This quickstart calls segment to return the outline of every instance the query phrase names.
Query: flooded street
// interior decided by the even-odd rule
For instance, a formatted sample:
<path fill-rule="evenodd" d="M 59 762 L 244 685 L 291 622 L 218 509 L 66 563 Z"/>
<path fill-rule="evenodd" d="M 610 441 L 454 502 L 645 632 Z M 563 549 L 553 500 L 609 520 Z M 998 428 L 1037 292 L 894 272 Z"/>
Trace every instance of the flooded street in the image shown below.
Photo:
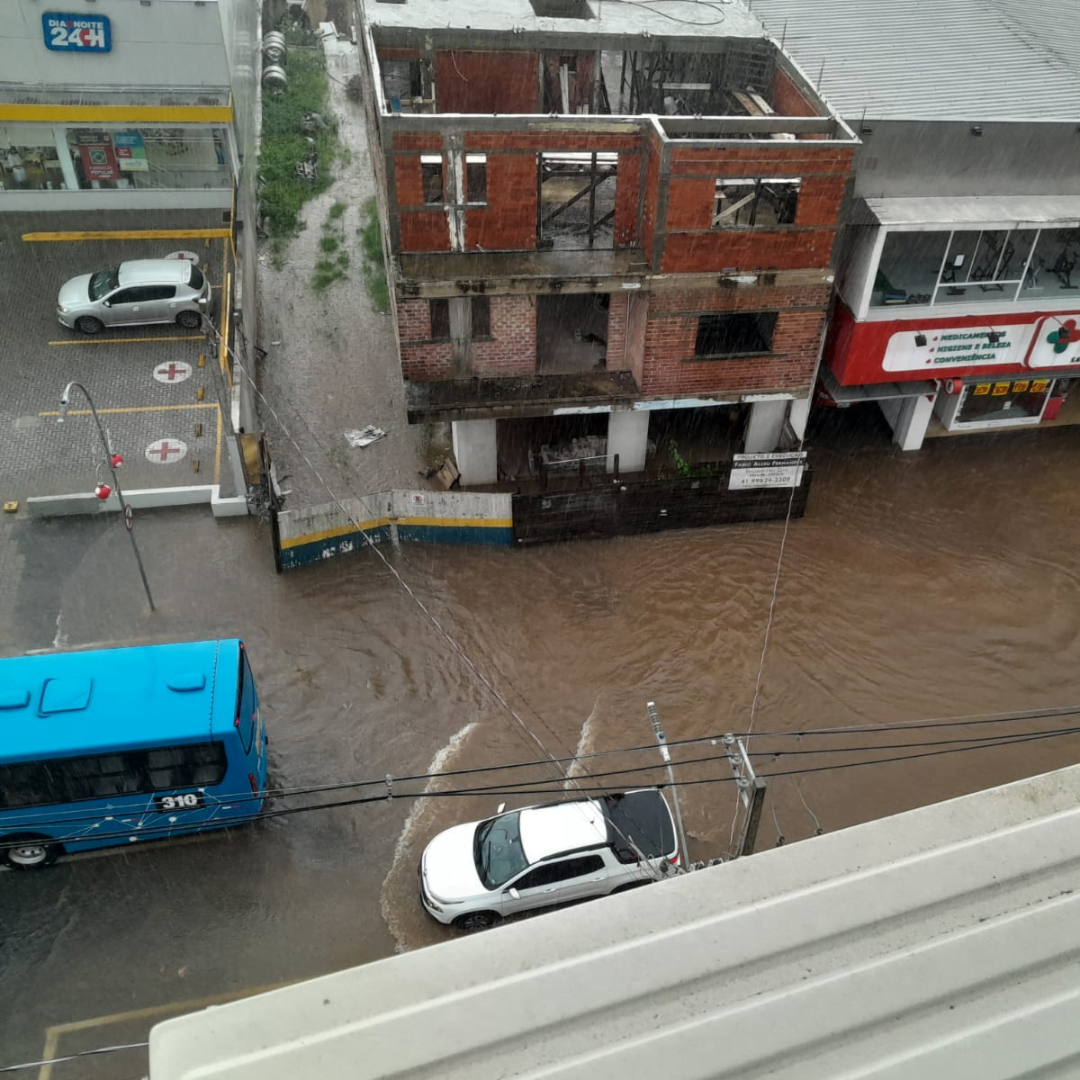
<path fill-rule="evenodd" d="M 408 545 L 386 557 L 508 705 L 502 706 L 371 552 L 276 577 L 266 528 L 253 521 L 216 524 L 205 511 L 141 515 L 138 532 L 160 612 L 146 614 L 119 522 L 95 520 L 8 525 L 0 624 L 4 653 L 91 644 L 239 635 L 248 645 L 270 732 L 272 783 L 287 787 L 372 779 L 375 786 L 326 798 L 387 793 L 381 778 L 539 759 L 593 753 L 652 743 L 645 703 L 655 700 L 670 740 L 748 731 L 784 525 L 772 523 L 516 550 Z M 818 465 L 807 517 L 790 524 L 754 721 L 754 751 L 792 750 L 794 740 L 769 739 L 769 733 L 1069 706 L 1079 697 L 1073 679 L 1080 657 L 1076 525 L 1080 496 L 1072 479 L 1079 435 L 1072 430 L 935 441 L 918 455 L 895 453 L 872 420 L 832 416 L 812 439 Z M 236 832 L 68 862 L 42 873 L 0 875 L 0 922 L 6 974 L 0 994 L 0 1040 L 6 1062 L 143 1038 L 156 1019 L 257 988 L 308 977 L 442 940 L 454 932 L 427 920 L 415 894 L 420 849 L 437 830 L 490 813 L 505 794 L 467 798 L 407 800 L 282 816 Z M 1076 761 L 1080 740 L 1075 737 L 778 779 L 770 782 L 758 848 L 813 836 L 816 817 L 826 832 Z M 735 798 L 730 782 L 684 787 L 682 803 L 693 858 L 717 856 L 728 849 Z M 843 746 L 886 745 L 973 735 L 939 730 L 844 737 Z M 432 781 L 438 787 L 551 780 L 557 772 L 547 765 L 528 772 Z M 136 1074 L 138 1061 L 56 1066 L 52 1079 Z M 763 773 L 840 763 L 837 756 L 757 760 Z M 657 761 L 649 755 L 591 759 L 582 766 L 593 774 Z M 731 778 L 723 758 L 685 767 L 680 779 Z M 675 749 L 676 760 L 720 755 L 707 744 Z M 1010 733 L 1069 725 L 1067 720 L 1009 725 Z M 659 779 L 656 773 L 596 781 L 610 786 Z M 867 450 L 850 449 L 855 433 L 881 437 Z"/>

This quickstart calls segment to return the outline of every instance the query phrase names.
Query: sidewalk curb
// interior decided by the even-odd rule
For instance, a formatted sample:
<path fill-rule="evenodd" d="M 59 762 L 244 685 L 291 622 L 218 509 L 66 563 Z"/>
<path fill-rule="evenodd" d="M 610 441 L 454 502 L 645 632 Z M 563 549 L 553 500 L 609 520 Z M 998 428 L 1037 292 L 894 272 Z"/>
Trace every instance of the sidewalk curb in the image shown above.
<path fill-rule="evenodd" d="M 215 517 L 247 516 L 249 510 L 245 496 L 220 497 L 220 485 L 193 486 L 131 490 L 124 493 L 126 503 L 136 509 L 144 509 L 209 504 Z M 31 497 L 26 500 L 27 509 L 31 516 L 44 517 L 84 515 L 121 510 L 115 494 L 103 502 L 92 493 L 79 493 L 68 495 Z"/>

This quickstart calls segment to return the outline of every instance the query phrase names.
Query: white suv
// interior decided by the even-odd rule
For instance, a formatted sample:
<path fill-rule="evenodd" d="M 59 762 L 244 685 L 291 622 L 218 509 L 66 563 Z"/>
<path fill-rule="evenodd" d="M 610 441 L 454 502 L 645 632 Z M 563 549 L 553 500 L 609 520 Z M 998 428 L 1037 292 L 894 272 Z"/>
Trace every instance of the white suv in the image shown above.
<path fill-rule="evenodd" d="M 419 867 L 421 900 L 427 912 L 440 922 L 468 929 L 487 928 L 510 914 L 614 893 L 649 883 L 675 871 L 680 856 L 668 802 L 657 788 L 649 788 L 592 799 L 576 800 L 501 813 L 491 819 L 456 826 L 437 835 L 426 847 Z"/>

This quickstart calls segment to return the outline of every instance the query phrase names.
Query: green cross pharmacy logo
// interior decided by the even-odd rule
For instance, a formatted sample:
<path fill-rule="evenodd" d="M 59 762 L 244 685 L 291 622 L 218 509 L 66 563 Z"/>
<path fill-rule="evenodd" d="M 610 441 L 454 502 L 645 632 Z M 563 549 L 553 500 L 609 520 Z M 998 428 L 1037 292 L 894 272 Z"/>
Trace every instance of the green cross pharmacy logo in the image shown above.
<path fill-rule="evenodd" d="M 1070 344 L 1080 340 L 1080 330 L 1075 319 L 1067 319 L 1059 327 L 1048 335 L 1045 340 L 1053 345 L 1055 354 L 1060 354 L 1066 351 Z"/>

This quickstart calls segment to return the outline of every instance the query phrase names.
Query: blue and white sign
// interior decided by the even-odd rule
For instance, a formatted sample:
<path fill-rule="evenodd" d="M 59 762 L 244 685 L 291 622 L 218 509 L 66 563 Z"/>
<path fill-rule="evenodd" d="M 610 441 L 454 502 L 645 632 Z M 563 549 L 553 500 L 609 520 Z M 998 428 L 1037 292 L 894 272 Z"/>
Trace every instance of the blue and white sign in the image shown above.
<path fill-rule="evenodd" d="M 107 16 L 47 12 L 41 15 L 46 48 L 55 51 L 86 52 L 109 52 L 111 48 L 111 34 L 110 21 Z"/>

